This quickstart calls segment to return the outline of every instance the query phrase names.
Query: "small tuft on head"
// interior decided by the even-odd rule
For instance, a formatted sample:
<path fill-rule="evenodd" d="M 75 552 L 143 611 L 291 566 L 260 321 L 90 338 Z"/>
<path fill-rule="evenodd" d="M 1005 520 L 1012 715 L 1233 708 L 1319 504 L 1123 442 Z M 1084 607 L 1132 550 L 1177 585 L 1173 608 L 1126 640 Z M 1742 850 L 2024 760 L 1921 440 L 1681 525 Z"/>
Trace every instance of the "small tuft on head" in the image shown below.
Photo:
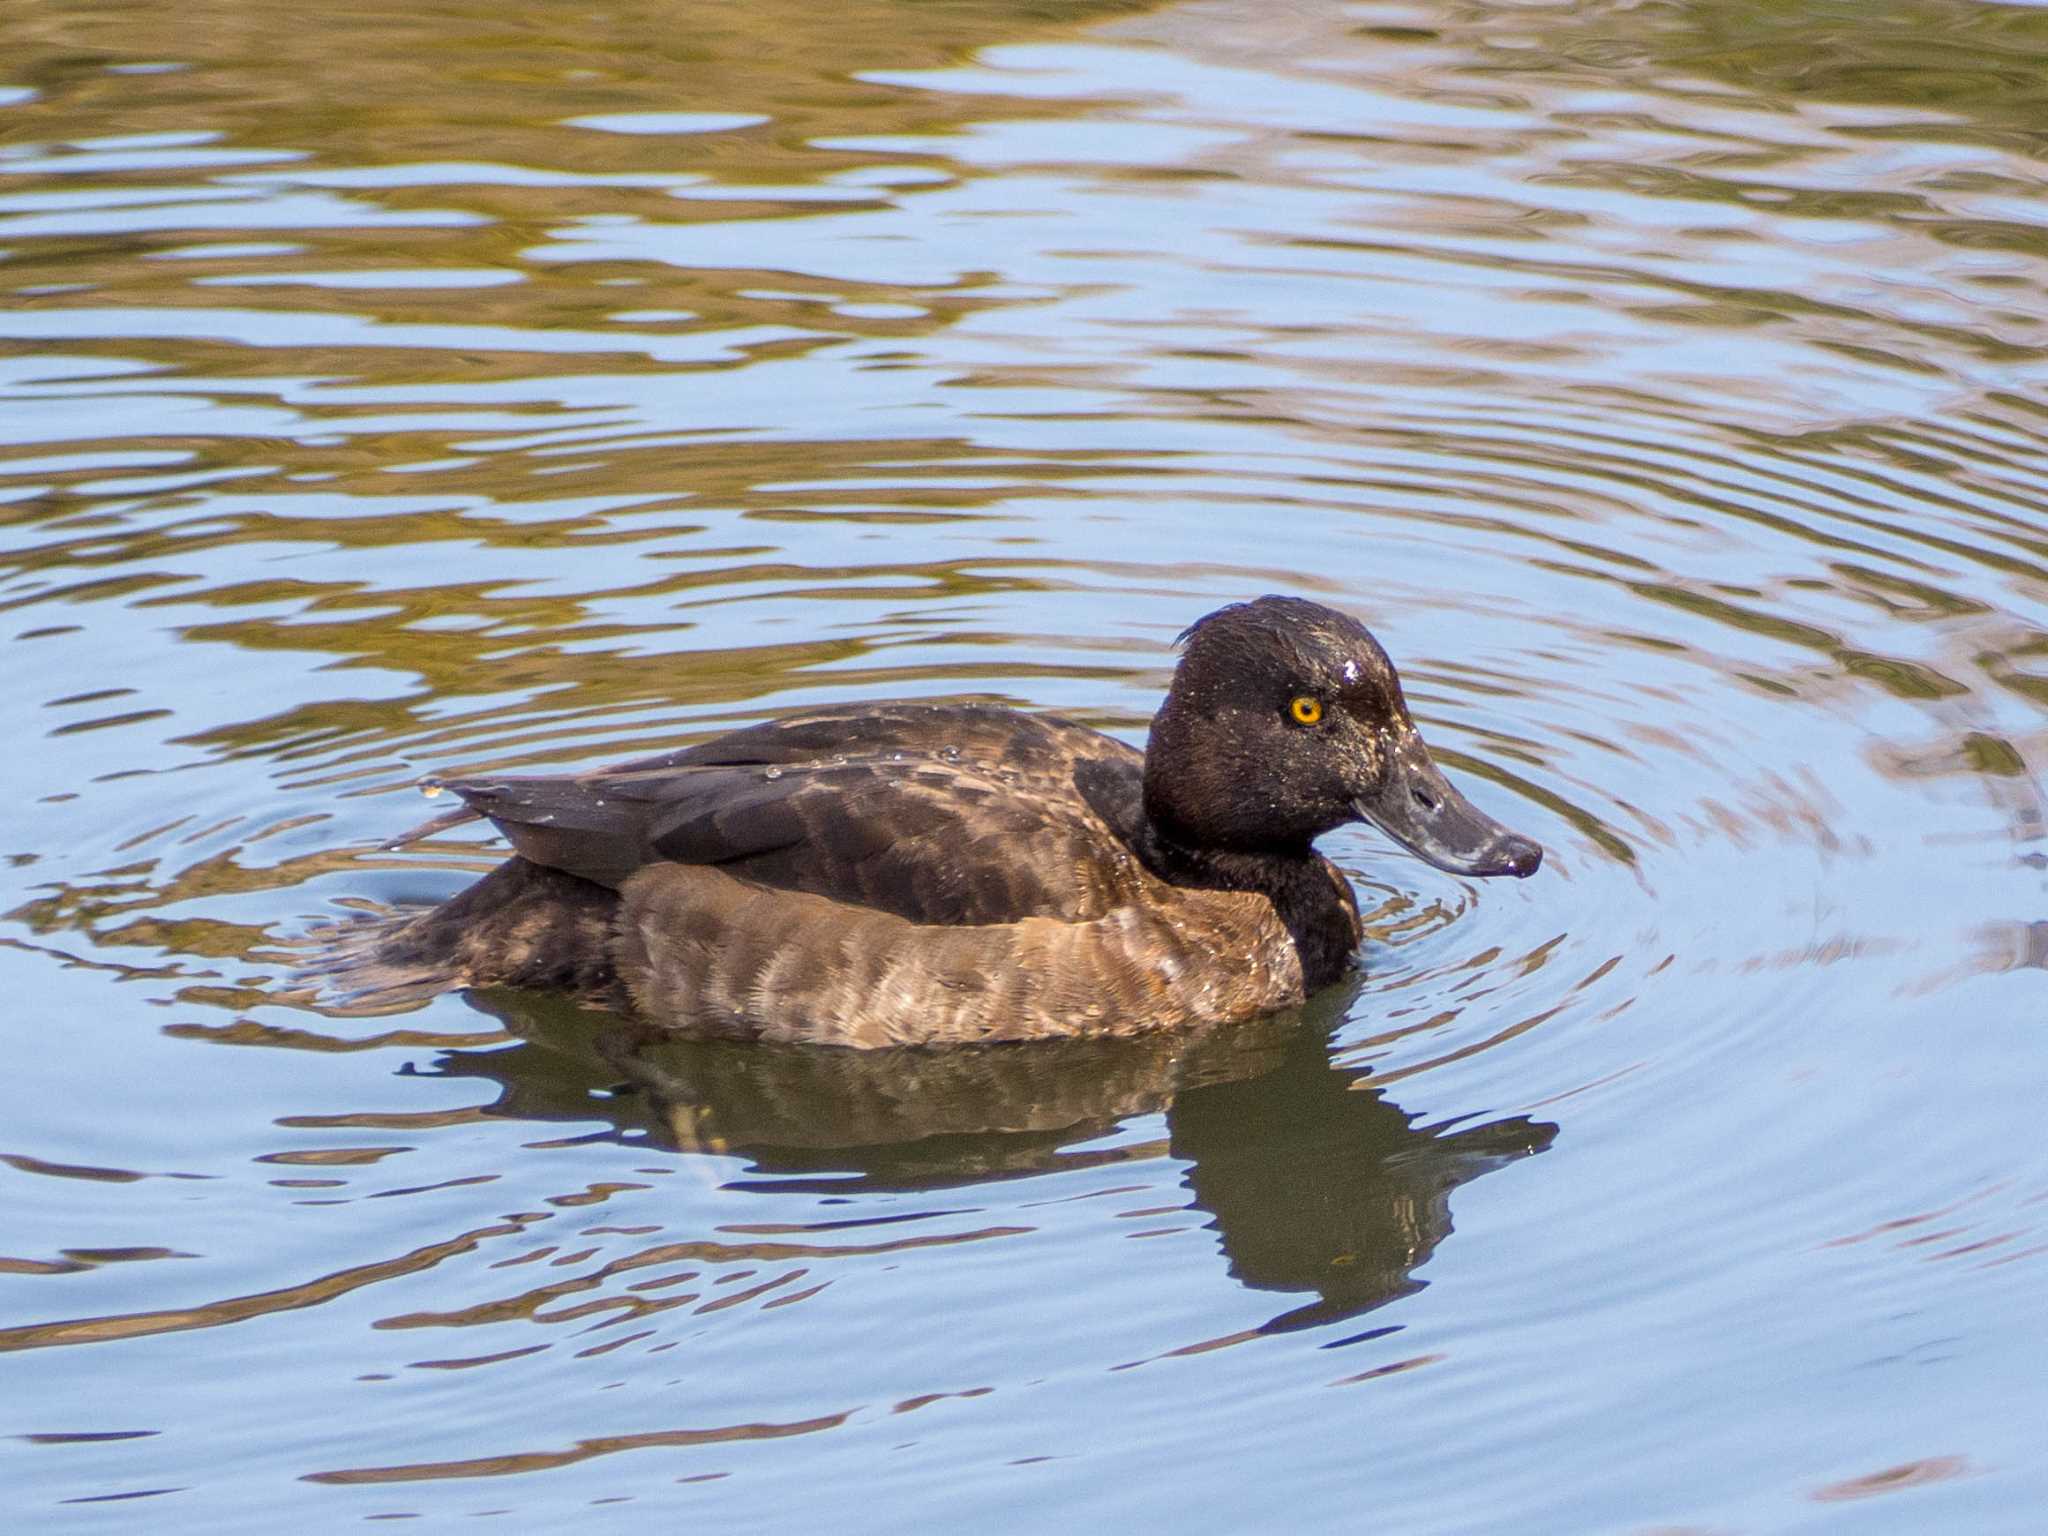
<path fill-rule="evenodd" d="M 1226 605 L 1196 620 L 1177 636 L 1175 646 L 1183 647 L 1209 640 L 1261 641 L 1305 658 L 1316 653 L 1341 654 L 1364 648 L 1375 652 L 1379 649 L 1364 626 L 1350 615 L 1308 599 L 1280 594 L 1266 594 L 1252 600 Z"/>

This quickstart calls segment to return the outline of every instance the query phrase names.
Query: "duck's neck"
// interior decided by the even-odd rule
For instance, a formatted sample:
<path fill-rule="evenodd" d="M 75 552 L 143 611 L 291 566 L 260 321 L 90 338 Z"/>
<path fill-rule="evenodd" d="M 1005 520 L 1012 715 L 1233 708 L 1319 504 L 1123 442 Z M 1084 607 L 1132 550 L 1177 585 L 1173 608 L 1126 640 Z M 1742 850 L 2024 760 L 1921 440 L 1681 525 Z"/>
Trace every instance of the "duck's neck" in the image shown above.
<path fill-rule="evenodd" d="M 1331 863 L 1305 842 L 1297 848 L 1253 851 L 1194 846 L 1178 841 L 1147 815 L 1140 853 L 1157 874 L 1177 886 L 1252 892 L 1266 896 L 1293 939 L 1301 960 L 1305 991 L 1314 992 L 1339 978 L 1350 967 L 1362 934 L 1357 902 L 1348 882 Z"/>

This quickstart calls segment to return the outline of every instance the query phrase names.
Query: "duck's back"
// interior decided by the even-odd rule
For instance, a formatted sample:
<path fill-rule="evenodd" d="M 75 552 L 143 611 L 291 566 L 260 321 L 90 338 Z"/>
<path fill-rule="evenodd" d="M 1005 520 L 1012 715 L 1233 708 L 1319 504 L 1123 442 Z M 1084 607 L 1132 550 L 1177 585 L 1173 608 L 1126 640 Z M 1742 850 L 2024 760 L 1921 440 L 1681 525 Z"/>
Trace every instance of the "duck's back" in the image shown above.
<path fill-rule="evenodd" d="M 772 889 L 802 892 L 924 924 L 994 924 L 1038 916 L 1085 922 L 1136 898 L 1147 878 L 1131 843 L 1140 819 L 1142 757 L 1135 749 L 1072 722 L 985 706 L 898 704 L 819 712 L 770 722 L 675 752 L 581 775 L 446 780 L 470 813 L 490 818 L 528 861 L 616 891 L 644 868 L 670 864 L 705 866 Z"/>

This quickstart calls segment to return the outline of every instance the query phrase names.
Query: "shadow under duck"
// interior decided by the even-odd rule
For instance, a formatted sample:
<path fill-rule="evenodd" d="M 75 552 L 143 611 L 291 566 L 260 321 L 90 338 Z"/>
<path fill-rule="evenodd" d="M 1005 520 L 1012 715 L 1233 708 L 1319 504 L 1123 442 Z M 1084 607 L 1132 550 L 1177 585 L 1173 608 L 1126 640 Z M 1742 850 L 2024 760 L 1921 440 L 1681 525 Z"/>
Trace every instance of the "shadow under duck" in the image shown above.
<path fill-rule="evenodd" d="M 390 1000 L 459 986 L 565 987 L 689 1036 L 870 1047 L 1102 1035 L 1242 1020 L 1300 1002 L 1350 969 L 1363 932 L 1350 884 L 1311 844 L 1322 832 L 1364 819 L 1437 868 L 1474 876 L 1534 874 L 1542 849 L 1479 812 L 1443 777 L 1416 731 L 1390 659 L 1350 616 L 1301 598 L 1269 596 L 1219 609 L 1194 624 L 1144 752 L 1064 719 L 975 704 L 855 703 L 778 719 L 654 758 L 574 775 L 427 780 L 464 804 L 393 841 L 394 847 L 483 816 L 504 832 L 515 855 L 461 894 L 362 945 L 333 968 L 343 986 Z"/>

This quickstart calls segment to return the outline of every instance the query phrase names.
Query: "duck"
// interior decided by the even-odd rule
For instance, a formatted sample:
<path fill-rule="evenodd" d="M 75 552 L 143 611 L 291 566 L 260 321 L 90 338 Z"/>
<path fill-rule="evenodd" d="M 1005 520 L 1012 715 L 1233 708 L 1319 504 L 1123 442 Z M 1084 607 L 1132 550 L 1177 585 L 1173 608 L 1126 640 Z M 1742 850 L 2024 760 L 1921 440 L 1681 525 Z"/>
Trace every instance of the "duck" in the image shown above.
<path fill-rule="evenodd" d="M 385 844 L 400 849 L 465 822 L 488 819 L 510 844 L 511 856 L 464 891 L 360 945 L 338 969 L 361 995 L 509 986 L 566 989 L 683 1037 L 859 1048 L 977 1044 L 1233 1025 L 1301 1003 L 1353 970 L 1364 933 L 1350 882 L 1313 844 L 1323 833 L 1364 821 L 1433 867 L 1468 877 L 1532 876 L 1542 848 L 1478 810 L 1443 775 L 1417 731 L 1389 656 L 1356 617 L 1298 596 L 1266 595 L 1211 611 L 1179 635 L 1180 658 L 1143 750 L 1068 719 L 982 703 L 880 702 L 837 705 L 778 718 L 670 752 L 580 774 L 428 778 L 461 804 Z"/>

